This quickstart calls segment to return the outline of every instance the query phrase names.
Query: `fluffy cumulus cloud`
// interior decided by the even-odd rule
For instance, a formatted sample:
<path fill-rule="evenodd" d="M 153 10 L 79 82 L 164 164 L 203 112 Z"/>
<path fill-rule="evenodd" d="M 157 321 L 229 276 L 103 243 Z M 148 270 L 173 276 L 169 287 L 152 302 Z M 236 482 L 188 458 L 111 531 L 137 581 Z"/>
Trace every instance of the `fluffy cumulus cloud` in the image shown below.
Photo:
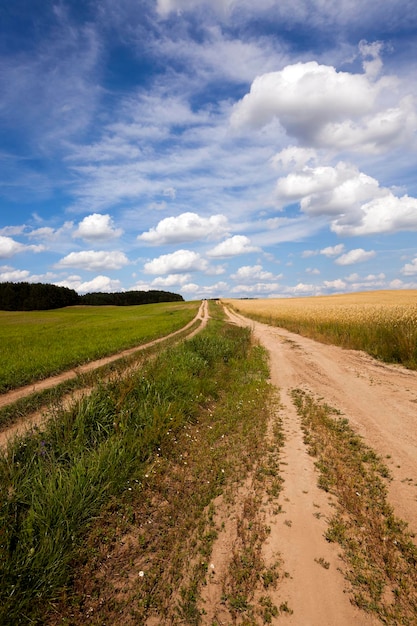
<path fill-rule="evenodd" d="M 303 212 L 312 217 L 327 216 L 331 217 L 331 229 L 339 235 L 366 235 L 407 230 L 417 230 L 417 199 L 407 196 L 397 197 L 390 189 L 381 187 L 376 179 L 363 173 L 354 165 L 341 161 L 334 166 L 326 165 L 314 167 L 307 166 L 278 179 L 276 186 L 276 198 L 280 206 L 293 202 L 298 201 Z"/>
<path fill-rule="evenodd" d="M 10 237 L 0 236 L 0 258 L 11 258 L 16 254 L 23 251 L 25 247 L 21 244 Z"/>
<path fill-rule="evenodd" d="M 94 213 L 85 217 L 79 224 L 78 227 L 74 233 L 74 237 L 78 237 L 87 240 L 98 241 L 110 239 L 118 237 L 123 233 L 122 229 L 115 228 L 111 215 Z"/>
<path fill-rule="evenodd" d="M 10 267 L 5 266 L 0 268 L 0 282 L 17 282 L 28 281 L 31 273 L 27 270 L 17 270 Z"/>
<path fill-rule="evenodd" d="M 124 252 L 118 251 L 100 251 L 86 250 L 88 251 L 72 252 L 60 260 L 57 264 L 57 268 L 77 268 L 91 271 L 114 270 L 118 270 L 130 263 Z"/>
<path fill-rule="evenodd" d="M 121 291 L 121 284 L 119 280 L 115 280 L 103 275 L 98 275 L 89 281 L 82 281 L 79 276 L 70 276 L 65 280 L 55 283 L 59 286 L 67 287 L 76 291 L 81 294 L 95 292 L 103 292 L 110 293 L 118 291 Z"/>
<path fill-rule="evenodd" d="M 339 265 L 349 265 L 368 261 L 376 255 L 375 251 L 366 251 L 361 248 L 357 248 L 359 249 L 354 249 L 342 255 L 335 260 L 335 263 Z"/>
<path fill-rule="evenodd" d="M 325 256 L 328 257 L 336 256 L 342 253 L 343 252 L 345 247 L 344 244 L 338 244 L 334 246 L 329 246 L 324 248 L 319 251 L 320 254 Z"/>
<path fill-rule="evenodd" d="M 327 280 L 323 281 L 323 285 L 325 289 L 329 290 L 344 291 L 346 288 L 346 283 L 344 280 L 340 279 L 334 279 L 336 280 L 329 281 Z"/>
<path fill-rule="evenodd" d="M 32 252 L 37 253 L 44 251 L 44 246 L 40 245 L 25 245 L 21 243 L 14 240 L 13 238 L 5 236 L 0 236 L 0 258 L 10 258 L 14 256 L 19 253 L 22 253 L 28 251 Z"/>
<path fill-rule="evenodd" d="M 417 198 L 406 196 L 398 197 L 386 189 L 385 192 L 380 193 L 374 198 L 360 206 L 360 210 L 351 216 L 342 216 L 333 223 L 332 228 L 338 235 L 365 235 L 381 233 L 391 233 L 399 231 L 413 230 L 417 230 Z"/>
<path fill-rule="evenodd" d="M 201 257 L 199 253 L 189 250 L 185 250 L 181 249 L 174 252 L 174 253 L 162 255 L 144 264 L 144 272 L 151 274 L 171 274 L 188 272 L 206 270 L 207 266 L 207 261 Z"/>
<path fill-rule="evenodd" d="M 260 128 L 277 118 L 289 136 L 295 137 L 305 144 L 329 147 L 351 147 L 371 144 L 375 148 L 380 145 L 389 144 L 398 137 L 398 132 L 415 127 L 416 120 L 413 101 L 408 97 L 397 107 L 377 111 L 380 92 L 395 89 L 397 80 L 388 76 L 375 81 L 366 74 L 354 74 L 335 70 L 334 66 L 322 65 L 314 61 L 285 66 L 281 71 L 267 73 L 257 77 L 252 83 L 250 91 L 235 107 L 231 120 L 232 124 L 235 128 L 248 127 Z M 353 139 L 349 138 L 353 132 Z"/>
<path fill-rule="evenodd" d="M 168 217 L 160 221 L 156 227 L 138 236 L 138 240 L 153 244 L 180 243 L 194 241 L 203 238 L 218 238 L 224 235 L 227 231 L 228 225 L 227 218 L 223 215 L 214 215 L 208 218 L 204 218 L 193 212 L 185 212 L 176 217 Z"/>
<path fill-rule="evenodd" d="M 337 215 L 359 208 L 361 204 L 377 196 L 385 195 L 389 191 L 380 189 L 377 180 L 359 171 L 357 167 L 349 163 L 339 162 L 335 167 L 331 166 L 305 167 L 300 171 L 291 173 L 284 177 L 278 179 L 276 186 L 276 194 L 278 202 L 286 204 L 290 202 L 299 201 L 302 211 L 310 215 Z"/>
<path fill-rule="evenodd" d="M 415 275 L 417 275 L 417 257 L 415 257 L 411 262 L 404 265 L 401 270 L 401 273 L 408 276 Z"/>
<path fill-rule="evenodd" d="M 223 258 L 236 256 L 257 251 L 260 249 L 252 245 L 249 238 L 242 235 L 236 235 L 227 239 L 216 246 L 207 253 L 209 257 L 216 257 Z"/>
<path fill-rule="evenodd" d="M 254 280 L 269 280 L 274 278 L 273 273 L 263 270 L 263 267 L 260 265 L 256 265 L 252 266 L 243 266 L 238 269 L 236 273 L 231 275 L 231 279 L 247 282 L 247 281 L 251 282 Z"/>
<path fill-rule="evenodd" d="M 174 286 L 180 286 L 184 285 L 190 281 L 191 275 L 189 274 L 170 274 L 166 276 L 160 276 L 154 279 L 151 284 L 152 288 L 160 288 L 164 289 L 166 288 L 170 288 Z"/>

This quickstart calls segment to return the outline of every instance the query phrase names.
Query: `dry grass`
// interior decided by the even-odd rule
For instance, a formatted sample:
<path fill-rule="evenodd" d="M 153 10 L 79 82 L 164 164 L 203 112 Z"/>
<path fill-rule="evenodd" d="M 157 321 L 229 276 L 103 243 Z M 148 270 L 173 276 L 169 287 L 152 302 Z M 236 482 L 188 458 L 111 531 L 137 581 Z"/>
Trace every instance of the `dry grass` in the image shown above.
<path fill-rule="evenodd" d="M 316 297 L 287 299 L 239 300 L 225 300 L 224 302 L 238 312 L 253 319 L 286 328 L 291 331 L 325 342 L 332 343 L 348 348 L 364 350 L 375 357 L 388 362 L 400 363 L 413 369 L 417 369 L 417 290 L 380 291 Z"/>

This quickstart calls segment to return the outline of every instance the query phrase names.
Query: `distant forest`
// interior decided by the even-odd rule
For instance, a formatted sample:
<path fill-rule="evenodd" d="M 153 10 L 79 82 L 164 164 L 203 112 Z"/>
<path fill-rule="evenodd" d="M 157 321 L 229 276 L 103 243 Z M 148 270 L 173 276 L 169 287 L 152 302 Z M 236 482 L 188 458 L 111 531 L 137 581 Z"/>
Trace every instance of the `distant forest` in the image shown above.
<path fill-rule="evenodd" d="M 9 282 L 0 283 L 0 310 L 17 311 L 45 310 L 77 305 L 91 305 L 95 306 L 106 305 L 126 306 L 176 301 L 183 301 L 183 297 L 178 294 L 158 290 L 142 291 L 130 291 L 118 293 L 90 293 L 80 296 L 75 290 L 50 284 L 21 282 L 17 283 Z"/>

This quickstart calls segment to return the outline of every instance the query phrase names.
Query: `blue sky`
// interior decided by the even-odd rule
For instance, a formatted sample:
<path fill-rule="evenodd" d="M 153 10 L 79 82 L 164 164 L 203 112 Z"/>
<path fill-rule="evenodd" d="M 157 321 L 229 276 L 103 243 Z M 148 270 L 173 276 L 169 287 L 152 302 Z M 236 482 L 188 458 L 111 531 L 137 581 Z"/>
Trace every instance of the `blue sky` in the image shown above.
<path fill-rule="evenodd" d="M 50 282 L 83 292 L 161 289 L 182 294 L 187 301 L 207 297 L 289 297 L 379 289 L 417 288 L 417 4 L 412 0 L 178 0 L 17 0 L 0 6 L 0 281 Z"/>

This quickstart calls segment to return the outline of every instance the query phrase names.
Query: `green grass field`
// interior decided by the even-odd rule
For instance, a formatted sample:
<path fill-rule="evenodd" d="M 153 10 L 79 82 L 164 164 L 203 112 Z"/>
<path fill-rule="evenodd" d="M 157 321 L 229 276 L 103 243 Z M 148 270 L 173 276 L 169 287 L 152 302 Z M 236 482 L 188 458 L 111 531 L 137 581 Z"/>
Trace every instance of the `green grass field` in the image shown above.
<path fill-rule="evenodd" d="M 181 505 L 174 508 L 182 519 L 170 525 L 173 531 L 181 520 L 181 555 L 184 549 L 184 537 L 191 537 L 199 528 L 200 519 L 211 500 L 221 493 L 225 475 L 233 475 L 232 459 L 236 456 L 241 464 L 249 466 L 253 447 L 265 454 L 257 439 L 265 432 L 266 406 L 269 396 L 266 361 L 263 352 L 257 347 L 251 347 L 250 331 L 210 320 L 209 326 L 195 337 L 174 347 L 160 348 L 157 356 L 129 375 L 100 385 L 87 397 L 69 410 L 60 412 L 42 429 L 36 428 L 14 441 L 0 457 L 0 624 L 47 624 L 46 615 L 60 596 L 60 589 L 70 583 L 74 558 L 93 559 L 94 555 L 85 542 L 103 507 L 115 502 L 113 498 L 142 498 L 138 511 L 138 522 L 146 506 L 146 485 L 160 463 L 170 463 L 172 478 L 184 467 L 189 473 L 192 455 L 183 458 L 188 439 L 203 435 L 196 446 L 196 475 L 193 482 L 176 483 L 175 494 L 181 489 Z M 146 571 L 155 599 L 167 592 L 170 598 L 173 588 L 166 584 L 156 561 L 153 571 Z M 176 539 L 167 532 L 157 538 L 162 568 L 171 560 Z M 134 608 L 143 613 L 136 623 L 145 623 L 147 614 L 138 597 Z M 108 523 L 108 512 L 104 524 L 97 529 L 103 541 Z M 201 579 L 205 572 L 199 553 L 198 575 Z M 235 470 L 240 480 L 245 469 L 239 466 Z"/>
<path fill-rule="evenodd" d="M 12 312 L 0 311 L 0 393 L 16 387 L 36 381 L 78 365 L 146 342 L 178 330 L 192 320 L 198 309 L 200 302 L 174 302 L 126 307 L 70 307 L 52 311 Z"/>

